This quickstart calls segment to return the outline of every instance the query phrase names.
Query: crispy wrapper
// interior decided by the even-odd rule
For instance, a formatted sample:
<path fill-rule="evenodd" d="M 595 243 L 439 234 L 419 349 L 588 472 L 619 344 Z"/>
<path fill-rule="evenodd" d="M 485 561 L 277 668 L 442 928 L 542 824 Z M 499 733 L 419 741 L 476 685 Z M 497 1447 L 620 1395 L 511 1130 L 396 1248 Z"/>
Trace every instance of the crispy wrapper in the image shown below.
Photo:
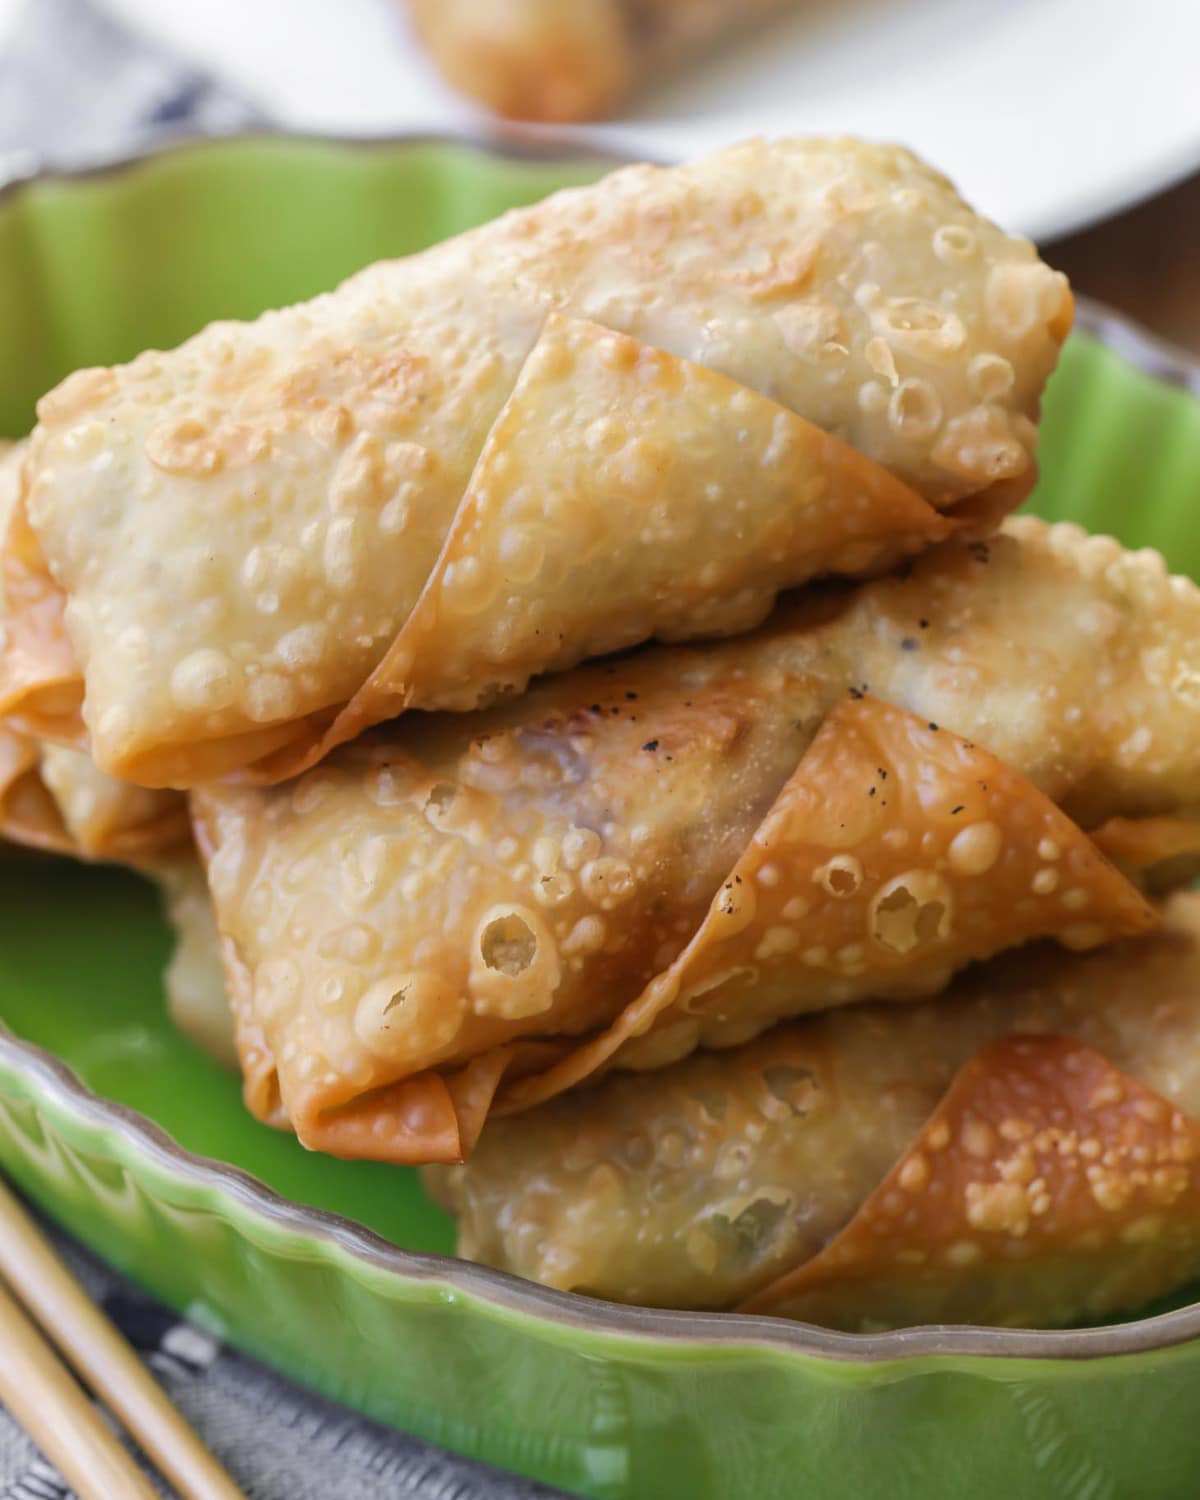
<path fill-rule="evenodd" d="M 997 1040 L 966 1064 L 905 1155 L 850 1223 L 820 1255 L 747 1300 L 744 1311 L 770 1311 L 834 1326 L 864 1328 L 965 1320 L 1022 1325 L 1056 1324 L 1140 1304 L 1186 1280 L 1200 1268 L 1200 1122 L 1183 1114 L 1086 1045 L 1066 1036 Z"/>
<path fill-rule="evenodd" d="M 972 968 L 935 1004 L 853 1007 L 781 1026 L 739 1049 L 700 1054 L 651 1075 L 617 1074 L 519 1116 L 490 1122 L 466 1167 L 428 1169 L 426 1184 L 459 1217 L 459 1252 L 557 1287 L 653 1305 L 765 1311 L 858 1331 L 940 1321 L 1052 1326 L 1132 1308 L 1200 1275 L 1200 896 L 1172 897 L 1159 932 L 1084 956 L 1040 946 Z"/>
<path fill-rule="evenodd" d="M 606 1067 L 660 1067 L 699 1045 L 732 1045 L 784 1016 L 868 997 L 933 994 L 966 962 L 1042 935 L 1082 949 L 1150 925 L 1146 903 L 1081 830 L 1149 815 L 1185 818 L 1200 802 L 1200 703 L 1179 689 L 1200 662 L 1200 594 L 1149 557 L 1067 528 L 1019 519 L 989 544 L 948 542 L 899 577 L 839 590 L 777 615 L 761 633 L 705 650 L 659 648 L 547 682 L 488 716 L 414 716 L 352 744 L 288 787 L 208 786 L 192 798 L 221 929 L 250 1107 L 324 1150 L 398 1160 L 455 1159 L 468 1151 L 488 1111 L 521 1109 Z"/>
<path fill-rule="evenodd" d="M 178 793 L 146 789 L 116 780 L 99 771 L 86 753 L 36 741 L 0 726 L 0 835 L 22 845 L 81 858 L 143 865 L 191 846 L 191 830 L 186 799 Z"/>
<path fill-rule="evenodd" d="M 527 1107 L 589 1077 L 624 1051 L 627 1065 L 650 1065 L 703 1044 L 719 1045 L 785 1016 L 869 997 L 902 999 L 937 991 L 968 961 L 1049 933 L 1073 948 L 1093 946 L 1105 936 L 1145 930 L 1153 923 L 1147 906 L 1080 830 L 1026 780 L 988 753 L 908 713 L 867 697 L 838 703 L 717 894 L 687 947 L 604 1032 L 537 1076 L 517 1081 L 503 1096 L 505 1110 Z M 1088 911 L 1088 920 L 1074 921 L 1073 910 Z"/>
<path fill-rule="evenodd" d="M 500 115 L 519 120 L 570 122 L 601 118 L 612 111 L 633 88 L 692 53 L 785 8 L 793 0 L 618 0 L 451 0 L 408 0 L 408 8 L 419 36 L 449 82 Z"/>
<path fill-rule="evenodd" d="M 186 802 L 178 794 L 147 790 L 117 781 L 101 773 L 85 753 L 37 741 L 14 723 L 0 723 L 0 837 L 23 846 L 81 857 L 135 862 L 191 843 Z M 45 622 L 41 605 L 29 599 L 15 630 L 6 620 L 11 592 L 0 592 L 0 619 L 4 619 L 4 661 L 17 677 L 24 673 L 28 649 L 27 632 L 39 630 Z M 12 520 L 17 501 L 24 444 L 16 444 L 0 454 L 0 533 Z M 59 597 L 48 595 L 54 619 L 49 635 L 61 640 L 58 624 Z M 22 527 L 19 547 L 30 541 L 27 528 Z M 45 667 L 50 658 L 35 648 L 34 654 Z"/>
<path fill-rule="evenodd" d="M 871 574 L 958 527 L 988 525 L 1030 489 L 1039 395 L 1071 320 L 1070 290 L 1033 252 L 975 215 L 943 180 L 903 151 L 846 142 L 787 142 L 738 147 L 683 168 L 625 170 L 404 261 L 369 268 L 332 294 L 249 325 L 217 324 L 174 352 L 75 375 L 42 402 L 6 560 L 20 648 L 0 674 L 0 706 L 32 731 L 81 745 L 85 729 L 100 768 L 147 785 L 188 786 L 243 767 L 268 780 L 292 774 L 362 728 L 408 707 L 467 709 L 519 688 L 534 674 L 648 638 L 727 634 L 762 620 L 778 590 L 826 573 Z"/>

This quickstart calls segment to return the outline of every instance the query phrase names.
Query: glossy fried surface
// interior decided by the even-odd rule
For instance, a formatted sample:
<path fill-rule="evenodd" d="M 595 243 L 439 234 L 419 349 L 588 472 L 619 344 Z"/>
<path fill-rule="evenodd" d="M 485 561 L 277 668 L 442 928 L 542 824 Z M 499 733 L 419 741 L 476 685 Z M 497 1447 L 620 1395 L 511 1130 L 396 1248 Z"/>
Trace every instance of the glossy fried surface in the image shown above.
<path fill-rule="evenodd" d="M 347 748 L 288 787 L 213 786 L 193 795 L 238 1015 L 249 1103 L 265 1119 L 286 1115 L 308 1143 L 343 1154 L 414 1160 L 460 1157 L 490 1107 L 517 1108 L 604 1065 L 664 1064 L 698 1044 L 737 1041 L 779 1016 L 875 994 L 930 994 L 965 962 L 1041 934 L 1084 948 L 1147 924 L 1145 905 L 1079 831 L 1166 812 L 1186 824 L 1200 805 L 1200 700 L 1191 693 L 1200 649 L 1200 593 L 1153 560 L 1068 529 L 1021 519 L 988 545 L 948 542 L 901 578 L 880 580 L 780 614 L 760 634 L 703 651 L 658 649 L 549 682 L 485 717 L 415 716 Z"/>
<path fill-rule="evenodd" d="M 849 1224 L 820 1255 L 750 1299 L 745 1309 L 770 1312 L 855 1329 L 910 1323 L 974 1321 L 1015 1325 L 1059 1324 L 1143 1304 L 1193 1276 L 1200 1263 L 1200 1120 L 1179 1111 L 1089 1046 L 1068 1036 L 1014 1037 L 992 1043 L 966 1064 L 903 1158 Z"/>
<path fill-rule="evenodd" d="M 369 268 L 326 297 L 244 324 L 216 324 L 171 353 L 148 352 L 126 367 L 78 372 L 41 402 L 23 504 L 29 535 L 13 529 L 6 562 L 27 650 L 5 662 L 2 704 L 38 733 L 89 741 L 100 768 L 147 784 L 185 786 L 248 764 L 278 778 L 329 747 L 329 722 L 349 703 L 344 735 L 405 705 L 478 702 L 542 669 L 649 635 L 741 628 L 763 614 L 775 589 L 833 569 L 869 570 L 938 533 L 933 510 L 1012 507 L 1032 484 L 1038 398 L 1071 320 L 1070 291 L 1027 242 L 1002 235 L 908 152 L 845 140 L 751 143 L 676 169 L 630 168 L 407 259 Z M 621 515 L 637 515 L 644 556 L 593 599 L 566 565 Z M 379 684 L 369 684 L 426 590 L 411 681 L 402 649 Z M 471 661 L 449 657 L 463 619 L 471 624 Z M 717 573 L 685 610 L 679 605 L 705 565 Z M 554 485 L 521 484 L 545 469 Z M 448 680 L 429 674 L 445 652 Z"/>
<path fill-rule="evenodd" d="M 219 939 L 203 870 L 195 859 L 182 857 L 158 864 L 151 873 L 161 888 L 165 913 L 172 930 L 174 947 L 163 977 L 169 1014 L 181 1031 L 223 1065 L 232 1069 L 238 1066 L 231 1013 L 219 957 Z"/>
<path fill-rule="evenodd" d="M 1196 1180 L 1200 1071 L 1200 897 L 1181 894 L 1168 904 L 1160 932 L 1082 956 L 1041 945 L 972 968 L 935 1004 L 850 1007 L 777 1028 L 739 1049 L 698 1054 L 655 1074 L 617 1073 L 520 1116 L 490 1122 L 466 1167 L 428 1169 L 427 1183 L 460 1216 L 460 1253 L 556 1286 L 654 1306 L 749 1307 L 859 1329 L 941 1319 L 1038 1325 L 1112 1312 L 1168 1290 L 1200 1269 L 1200 1200 Z"/>
<path fill-rule="evenodd" d="M 135 860 L 186 845 L 191 840 L 186 807 L 179 795 L 143 789 L 102 774 L 86 753 L 42 742 L 8 723 L 0 723 L 0 836 L 26 846 L 84 857 Z M 18 496 L 24 444 L 0 445 L 0 536 L 7 530 Z M 0 622 L 6 612 L 3 590 L 0 586 Z M 11 636 L 3 642 L 5 651 L 13 650 Z"/>

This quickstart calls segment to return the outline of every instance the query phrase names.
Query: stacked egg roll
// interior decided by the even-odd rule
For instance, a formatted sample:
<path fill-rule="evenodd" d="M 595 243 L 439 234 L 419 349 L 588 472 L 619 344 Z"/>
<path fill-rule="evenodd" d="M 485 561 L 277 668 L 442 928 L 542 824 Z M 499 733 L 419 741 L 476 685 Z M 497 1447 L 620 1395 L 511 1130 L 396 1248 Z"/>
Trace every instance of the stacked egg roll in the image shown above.
<path fill-rule="evenodd" d="M 1070 290 L 1025 241 L 1008 237 L 965 205 L 947 181 L 902 150 L 843 141 L 786 141 L 737 147 L 679 168 L 630 167 L 404 260 L 368 268 L 333 293 L 247 324 L 217 323 L 171 353 L 149 352 L 123 368 L 80 371 L 42 401 L 5 557 L 10 616 L 0 710 L 27 732 L 89 749 L 101 771 L 149 786 L 188 787 L 242 769 L 275 781 L 407 707 L 469 709 L 521 690 L 532 676 L 656 636 L 676 639 L 737 633 L 764 619 L 777 593 L 820 574 L 873 574 L 955 531 L 984 529 L 1031 488 L 1039 396 L 1072 318 Z"/>
<path fill-rule="evenodd" d="M 484 715 L 408 716 L 347 746 L 289 785 L 209 784 L 191 797 L 221 933 L 249 1107 L 322 1151 L 397 1161 L 458 1160 L 470 1150 L 487 1114 L 526 1108 L 611 1066 L 659 1067 L 699 1046 L 730 1046 L 787 1017 L 863 999 L 933 995 L 966 963 L 1041 936 L 1080 950 L 1151 927 L 1155 918 L 1134 882 L 1183 879 L 1200 848 L 1200 592 L 1148 553 L 1126 553 L 1114 541 L 1020 517 L 986 543 L 949 540 L 897 576 L 812 594 L 749 636 L 705 648 L 656 648 L 548 681 Z"/>
<path fill-rule="evenodd" d="M 698 1054 L 655 1074 L 622 1073 L 487 1128 L 468 1165 L 426 1169 L 430 1190 L 459 1216 L 459 1253 L 556 1287 L 650 1305 L 770 1312 L 858 1332 L 928 1322 L 1058 1325 L 1139 1306 L 1200 1275 L 1200 895 L 1173 896 L 1159 932 L 1083 956 L 1042 945 L 969 970 L 937 1002 L 908 1006 L 859 1006 L 790 1023 L 734 1050 Z"/>

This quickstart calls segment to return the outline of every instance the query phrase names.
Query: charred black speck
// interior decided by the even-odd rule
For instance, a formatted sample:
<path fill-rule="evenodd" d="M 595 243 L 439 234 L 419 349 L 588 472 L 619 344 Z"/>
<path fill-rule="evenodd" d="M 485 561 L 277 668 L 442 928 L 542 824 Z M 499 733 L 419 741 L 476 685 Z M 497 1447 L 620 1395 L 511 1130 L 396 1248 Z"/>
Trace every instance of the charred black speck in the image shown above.
<path fill-rule="evenodd" d="M 653 752 L 657 750 L 659 745 L 659 739 L 653 739 L 644 743 L 641 750 L 648 752 Z"/>

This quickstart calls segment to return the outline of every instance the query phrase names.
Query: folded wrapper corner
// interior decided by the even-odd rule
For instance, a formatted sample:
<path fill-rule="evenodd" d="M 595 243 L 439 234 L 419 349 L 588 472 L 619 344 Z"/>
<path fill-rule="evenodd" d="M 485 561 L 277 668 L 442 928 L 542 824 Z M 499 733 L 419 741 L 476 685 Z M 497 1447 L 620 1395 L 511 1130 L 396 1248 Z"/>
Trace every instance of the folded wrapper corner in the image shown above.
<path fill-rule="evenodd" d="M 192 841 L 186 800 L 177 794 L 146 789 L 117 781 L 98 771 L 86 753 L 36 741 L 4 724 L 0 724 L 0 838 L 24 847 L 89 860 L 102 860 L 149 867 L 163 857 L 186 850 Z"/>
<path fill-rule="evenodd" d="M 944 1322 L 1050 1327 L 1135 1310 L 1200 1275 L 1200 894 L 1180 892 L 1166 903 L 1156 932 L 1080 955 L 1046 944 L 1011 952 L 965 971 L 938 999 L 911 1005 L 854 1005 L 783 1024 L 737 1048 L 699 1053 L 652 1074 L 620 1072 L 511 1118 L 490 1121 L 466 1166 L 426 1168 L 423 1179 L 434 1196 L 457 1216 L 459 1254 L 559 1288 L 643 1305 L 767 1312 L 860 1332 Z"/>
<path fill-rule="evenodd" d="M 330 1005 L 299 1006 L 300 972 L 292 958 L 263 958 L 252 976 L 227 937 L 225 952 L 249 1107 L 262 1119 L 290 1124 L 305 1145 L 337 1155 L 405 1162 L 456 1161 L 468 1154 L 488 1113 L 525 1109 L 611 1065 L 660 1066 L 702 1044 L 730 1045 L 782 1018 L 867 997 L 913 998 L 938 991 L 965 963 L 1044 935 L 1080 949 L 1153 927 L 1154 915 L 1144 899 L 1049 799 L 987 752 L 902 710 L 858 694 L 835 706 L 679 956 L 597 1036 L 579 1043 L 547 1041 L 538 993 L 549 981 L 560 1016 L 578 1015 L 595 981 L 556 948 L 540 914 L 530 907 L 490 908 L 476 929 L 469 961 L 481 1035 L 527 1032 L 456 1065 L 452 1047 L 465 1021 L 466 996 L 449 976 L 392 975 L 379 983 L 377 1003 L 359 1004 L 347 1035 L 337 977 L 331 978 Z M 386 1057 L 394 1007 L 426 1016 L 416 1036 L 441 1068 L 410 1067 Z M 200 802 L 201 847 L 211 855 L 226 839 L 226 859 L 240 852 Z M 629 881 L 616 867 L 595 877 Z"/>
<path fill-rule="evenodd" d="M 217 324 L 169 354 L 148 353 L 124 368 L 80 371 L 42 401 L 7 550 L 15 647 L 0 670 L 0 708 L 32 734 L 82 747 L 86 738 L 101 770 L 149 786 L 187 787 L 242 769 L 273 780 L 293 773 L 363 726 L 410 706 L 474 706 L 545 671 L 652 636 L 710 635 L 742 629 L 764 616 L 776 592 L 827 572 L 870 573 L 959 526 L 991 524 L 1030 490 L 1039 396 L 1071 321 L 1071 293 L 1025 241 L 1004 236 L 907 152 L 846 141 L 752 143 L 677 169 L 636 168 L 513 214 L 407 260 L 371 267 L 329 295 L 249 324 Z"/>
<path fill-rule="evenodd" d="M 238 1062 L 229 1003 L 219 957 L 219 939 L 204 873 L 195 856 L 158 859 L 148 872 L 159 886 L 165 915 L 172 930 L 174 947 L 163 975 L 169 1018 L 188 1038 L 226 1068 L 237 1071 Z"/>
<path fill-rule="evenodd" d="M 992 1043 L 966 1065 L 905 1154 L 851 1221 L 821 1253 L 744 1302 L 740 1311 L 773 1313 L 826 1326 L 862 1331 L 912 1324 L 970 1322 L 1031 1327 L 1060 1325 L 1085 1316 L 1138 1307 L 1195 1274 L 1200 1261 L 1200 1124 L 1117 1068 L 1097 1050 L 1070 1037 L 1012 1037 Z"/>

